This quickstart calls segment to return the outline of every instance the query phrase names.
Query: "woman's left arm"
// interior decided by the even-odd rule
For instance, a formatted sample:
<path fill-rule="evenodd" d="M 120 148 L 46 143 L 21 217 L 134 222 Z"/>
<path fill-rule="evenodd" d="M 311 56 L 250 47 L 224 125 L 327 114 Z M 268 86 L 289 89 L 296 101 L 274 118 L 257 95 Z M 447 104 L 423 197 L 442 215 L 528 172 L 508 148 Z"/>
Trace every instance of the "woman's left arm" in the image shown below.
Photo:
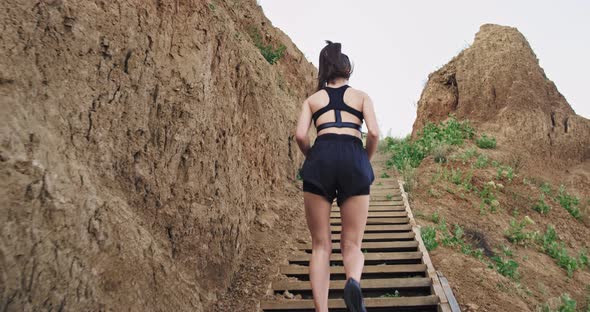
<path fill-rule="evenodd" d="M 310 140 L 308 136 L 308 132 L 311 125 L 311 111 L 307 98 L 302 105 L 301 113 L 299 117 L 296 129 L 296 135 L 295 133 L 297 143 L 301 151 L 306 156 L 310 147 Z"/>

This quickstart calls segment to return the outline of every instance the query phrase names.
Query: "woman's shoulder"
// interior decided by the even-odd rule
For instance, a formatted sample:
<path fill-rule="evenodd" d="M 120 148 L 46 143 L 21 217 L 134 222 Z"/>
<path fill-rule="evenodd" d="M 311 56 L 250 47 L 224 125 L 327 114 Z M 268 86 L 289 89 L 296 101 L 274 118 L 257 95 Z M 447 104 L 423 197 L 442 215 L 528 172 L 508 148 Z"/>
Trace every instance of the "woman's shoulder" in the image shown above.
<path fill-rule="evenodd" d="M 364 91 L 360 89 L 358 89 L 350 86 L 347 88 L 351 91 L 348 92 L 353 91 L 350 93 L 352 93 L 357 96 L 362 97 L 364 97 L 363 98 L 368 96 L 368 94 Z"/>

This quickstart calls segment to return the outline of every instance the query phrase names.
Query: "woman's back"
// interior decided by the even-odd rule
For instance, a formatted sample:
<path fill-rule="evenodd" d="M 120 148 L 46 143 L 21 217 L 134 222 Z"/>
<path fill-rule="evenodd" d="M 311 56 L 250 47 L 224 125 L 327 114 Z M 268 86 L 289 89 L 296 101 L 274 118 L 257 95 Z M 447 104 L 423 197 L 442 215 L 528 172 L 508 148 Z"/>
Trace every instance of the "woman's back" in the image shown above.
<path fill-rule="evenodd" d="M 366 95 L 363 91 L 355 89 L 346 84 L 341 86 L 331 87 L 327 86 L 313 94 L 309 97 L 307 102 L 314 117 L 315 126 L 320 128 L 318 135 L 327 133 L 348 134 L 361 138 L 360 130 L 355 129 L 354 125 L 361 126 L 363 121 L 363 105 Z M 334 124 L 339 116 L 343 124 L 348 125 L 348 127 L 340 127 Z M 335 105 L 339 100 L 342 107 L 335 107 L 331 109 L 327 105 Z M 326 126 L 333 125 L 322 129 L 322 125 Z M 323 112 L 322 109 L 329 109 Z"/>

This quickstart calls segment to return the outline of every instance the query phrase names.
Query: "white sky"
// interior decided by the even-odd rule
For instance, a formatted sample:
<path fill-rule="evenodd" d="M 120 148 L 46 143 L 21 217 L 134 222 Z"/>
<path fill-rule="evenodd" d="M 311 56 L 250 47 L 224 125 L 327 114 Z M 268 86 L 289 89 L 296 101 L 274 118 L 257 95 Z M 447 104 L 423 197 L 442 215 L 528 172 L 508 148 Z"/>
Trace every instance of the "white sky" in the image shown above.
<path fill-rule="evenodd" d="M 590 81 L 586 75 L 590 73 L 590 0 L 566 0 L 560 1 L 538 0 L 512 1 L 503 0 L 485 1 L 464 0 L 434 1 L 415 0 L 411 1 L 345 0 L 258 0 L 266 15 L 274 25 L 285 32 L 313 64 L 317 67 L 319 52 L 325 45 L 326 39 L 342 43 L 342 51 L 350 57 L 354 65 L 354 72 L 350 79 L 350 85 L 365 91 L 371 96 L 375 104 L 379 125 L 384 135 L 391 129 L 392 136 L 403 136 L 409 133 L 416 116 L 416 105 L 429 73 L 445 64 L 465 47 L 472 43 L 479 26 L 486 23 L 492 23 L 516 27 L 525 35 L 547 75 L 555 84 L 578 114 L 590 119 Z"/>

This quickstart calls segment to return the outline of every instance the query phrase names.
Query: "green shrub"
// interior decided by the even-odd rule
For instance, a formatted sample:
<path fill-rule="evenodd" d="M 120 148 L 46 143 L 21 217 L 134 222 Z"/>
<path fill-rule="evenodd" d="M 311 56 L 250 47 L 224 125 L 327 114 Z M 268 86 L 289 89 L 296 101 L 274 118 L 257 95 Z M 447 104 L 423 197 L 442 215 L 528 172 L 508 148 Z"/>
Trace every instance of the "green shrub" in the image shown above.
<path fill-rule="evenodd" d="M 417 182 L 415 173 L 416 169 L 412 166 L 408 160 L 406 160 L 400 170 L 399 169 L 404 184 L 404 188 L 406 192 L 411 192 L 415 189 Z"/>
<path fill-rule="evenodd" d="M 544 194 L 541 194 L 539 199 L 537 201 L 533 206 L 533 208 L 534 210 L 543 214 L 547 214 L 550 210 L 551 208 L 545 201 L 545 199 Z"/>
<path fill-rule="evenodd" d="M 384 171 L 381 175 L 381 178 L 390 178 L 390 176 L 385 172 Z"/>
<path fill-rule="evenodd" d="M 409 136 L 398 141 L 392 141 L 389 149 L 392 153 L 391 159 L 386 162 L 386 165 L 393 166 L 400 170 L 404 165 L 406 161 L 409 161 L 410 165 L 415 168 L 419 166 L 422 160 L 427 156 L 432 153 L 435 146 L 444 145 L 462 145 L 465 139 L 472 139 L 474 131 L 468 121 L 458 122 L 453 115 L 447 121 L 436 124 L 428 123 L 419 131 L 416 140 L 411 140 Z"/>
<path fill-rule="evenodd" d="M 472 158 L 478 155 L 477 150 L 473 147 L 471 147 L 467 149 L 462 153 L 454 157 L 455 158 L 461 160 L 462 163 L 465 164 Z"/>
<path fill-rule="evenodd" d="M 450 146 L 446 144 L 441 143 L 435 145 L 432 150 L 432 154 L 435 162 L 439 163 L 443 163 L 447 162 L 447 157 L 450 151 Z"/>
<path fill-rule="evenodd" d="M 525 231 L 525 228 L 527 225 L 534 224 L 534 221 L 527 216 L 525 216 L 519 223 L 513 218 L 510 222 L 510 227 L 505 231 L 505 235 L 510 242 L 515 244 L 522 245 L 527 245 L 534 241 L 534 240 L 539 234 L 536 232 Z"/>
<path fill-rule="evenodd" d="M 421 228 L 421 237 L 427 250 L 429 251 L 433 250 L 438 247 L 438 243 L 436 240 L 436 229 L 430 226 L 426 226 Z"/>
<path fill-rule="evenodd" d="M 495 192 L 495 184 L 491 181 L 484 184 L 481 190 L 476 191 L 483 202 L 483 205 L 480 206 L 480 212 L 483 212 L 483 207 L 488 207 L 490 211 L 495 212 L 500 203 L 497 199 Z"/>
<path fill-rule="evenodd" d="M 270 44 L 267 45 L 263 43 L 262 37 L 258 29 L 254 26 L 249 26 L 248 32 L 253 41 L 255 45 L 259 50 L 263 56 L 270 64 L 274 64 L 281 58 L 282 58 L 286 49 L 286 46 L 282 44 L 276 49 Z"/>
<path fill-rule="evenodd" d="M 457 168 L 456 171 L 453 167 L 451 170 L 451 179 L 454 184 L 458 185 L 462 183 L 462 173 L 460 168 Z"/>
<path fill-rule="evenodd" d="M 551 196 L 552 191 L 551 188 L 550 184 L 546 182 L 543 182 L 540 186 L 540 190 L 546 195 Z"/>
<path fill-rule="evenodd" d="M 504 165 L 498 165 L 497 168 L 497 173 L 496 178 L 499 180 L 505 179 L 509 181 L 510 182 L 513 180 L 514 176 L 514 171 L 512 167 Z"/>
<path fill-rule="evenodd" d="M 509 277 L 513 279 L 518 279 L 519 277 L 518 268 L 519 266 L 517 262 L 511 259 L 505 259 L 500 256 L 496 255 L 489 258 L 494 261 L 494 266 L 497 272 L 504 276 Z"/>
<path fill-rule="evenodd" d="M 437 224 L 440 222 L 440 218 L 439 214 L 437 210 L 436 210 L 432 213 L 431 217 L 431 221 Z"/>
<path fill-rule="evenodd" d="M 566 293 L 561 296 L 561 304 L 558 308 L 558 312 L 576 312 L 576 306 L 577 304 L 575 300 L 568 296 L 570 295 Z"/>
<path fill-rule="evenodd" d="M 557 235 L 553 226 L 549 225 L 546 231 L 539 239 L 541 245 L 542 251 L 547 254 L 555 260 L 559 266 L 567 271 L 567 275 L 570 277 L 572 276 L 574 271 L 578 269 L 578 259 L 575 258 L 568 255 L 568 253 L 563 242 L 559 241 Z"/>
<path fill-rule="evenodd" d="M 477 168 L 484 168 L 487 166 L 489 159 L 486 155 L 481 154 L 481 155 L 478 156 L 474 165 L 476 169 Z"/>
<path fill-rule="evenodd" d="M 564 185 L 560 185 L 560 187 L 556 199 L 564 209 L 565 209 L 576 219 L 581 219 L 581 214 L 580 210 L 578 206 L 580 202 L 578 197 L 569 194 L 565 189 Z"/>
<path fill-rule="evenodd" d="M 482 134 L 480 138 L 476 139 L 476 145 L 481 148 L 484 149 L 491 149 L 496 147 L 496 139 L 492 137 L 488 137 L 486 134 Z"/>

